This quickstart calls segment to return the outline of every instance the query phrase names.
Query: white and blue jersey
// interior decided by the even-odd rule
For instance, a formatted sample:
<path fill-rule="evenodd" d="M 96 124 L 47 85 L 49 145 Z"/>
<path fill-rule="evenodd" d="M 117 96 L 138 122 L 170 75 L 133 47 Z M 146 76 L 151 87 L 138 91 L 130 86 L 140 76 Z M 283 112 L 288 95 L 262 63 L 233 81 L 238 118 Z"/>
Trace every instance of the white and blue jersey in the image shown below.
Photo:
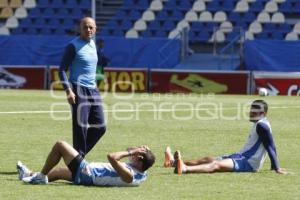
<path fill-rule="evenodd" d="M 130 171 L 133 176 L 133 182 L 129 183 L 124 182 L 116 171 L 111 165 L 110 163 L 88 163 L 87 161 L 83 160 L 81 163 L 76 175 L 75 180 L 75 184 L 85 185 L 108 186 L 136 186 L 146 180 L 147 176 L 147 172 L 140 172 L 134 168 L 128 163 L 123 163 L 123 164 L 126 168 L 130 170 Z"/>
<path fill-rule="evenodd" d="M 81 86 L 89 88 L 96 88 L 95 75 L 96 77 L 96 69 L 98 60 L 97 49 L 95 43 L 92 39 L 88 41 L 83 40 L 79 37 L 77 37 L 68 44 L 66 48 L 60 65 L 59 72 L 60 79 L 63 83 L 64 88 L 66 89 L 70 87 L 68 82 Z M 69 69 L 70 71 L 69 82 L 66 75 L 66 71 Z"/>
<path fill-rule="evenodd" d="M 231 158 L 234 163 L 234 170 L 238 172 L 253 171 L 258 171 L 262 166 L 265 160 L 267 153 L 271 161 L 271 169 L 275 169 L 275 170 L 279 169 L 279 164 L 276 151 L 276 148 L 273 140 L 271 127 L 270 124 L 266 118 L 264 118 L 254 123 L 254 124 L 251 130 L 247 141 L 241 150 L 237 153 L 227 156 L 222 156 L 223 159 L 227 158 Z"/>

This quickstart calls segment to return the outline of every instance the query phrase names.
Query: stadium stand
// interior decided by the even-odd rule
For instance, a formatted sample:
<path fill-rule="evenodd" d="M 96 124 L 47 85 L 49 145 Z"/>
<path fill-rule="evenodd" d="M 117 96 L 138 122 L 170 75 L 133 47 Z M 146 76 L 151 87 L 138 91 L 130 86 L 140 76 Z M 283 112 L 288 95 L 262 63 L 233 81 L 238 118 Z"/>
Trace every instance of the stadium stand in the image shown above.
<path fill-rule="evenodd" d="M 101 28 L 97 36 L 98 37 L 145 38 L 172 39 L 178 37 L 184 29 L 188 29 L 188 39 L 191 47 L 195 52 L 206 53 L 215 48 L 223 48 L 230 44 L 237 48 L 244 39 L 252 40 L 256 39 L 273 40 L 298 40 L 300 32 L 299 18 L 300 14 L 300 2 L 295 0 L 183 0 L 101 0 L 96 1 L 98 7 L 96 15 L 97 17 L 97 25 Z M 59 36 L 64 35 L 73 35 L 77 34 L 77 23 L 80 18 L 91 15 L 91 1 L 87 0 L 0 0 L 0 34 L 5 35 L 55 35 Z"/>

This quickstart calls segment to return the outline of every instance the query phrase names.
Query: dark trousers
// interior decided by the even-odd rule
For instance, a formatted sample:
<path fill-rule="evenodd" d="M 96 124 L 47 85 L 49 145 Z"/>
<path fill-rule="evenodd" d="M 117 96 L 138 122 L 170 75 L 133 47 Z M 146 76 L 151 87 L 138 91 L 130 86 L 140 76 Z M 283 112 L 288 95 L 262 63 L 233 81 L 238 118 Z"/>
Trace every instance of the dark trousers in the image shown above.
<path fill-rule="evenodd" d="M 104 134 L 106 130 L 102 102 L 98 89 L 92 89 L 75 85 L 73 83 L 73 91 L 76 96 L 76 104 L 72 104 L 72 114 L 73 136 L 73 146 L 79 153 L 83 157 L 93 148 L 98 141 Z"/>

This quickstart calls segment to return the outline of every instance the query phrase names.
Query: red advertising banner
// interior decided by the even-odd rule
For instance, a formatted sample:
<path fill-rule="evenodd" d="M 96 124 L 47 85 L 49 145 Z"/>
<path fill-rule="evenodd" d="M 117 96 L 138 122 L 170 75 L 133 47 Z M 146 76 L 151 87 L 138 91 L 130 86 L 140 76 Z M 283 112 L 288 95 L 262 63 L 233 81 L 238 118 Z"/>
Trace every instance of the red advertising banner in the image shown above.
<path fill-rule="evenodd" d="M 291 73 L 283 72 L 255 72 L 253 73 L 253 77 L 254 85 L 253 83 L 252 93 L 258 93 L 259 88 L 266 88 L 268 92 L 268 95 L 274 96 L 279 95 L 286 95 L 291 96 L 296 95 L 300 96 L 300 72 L 289 72 Z"/>
<path fill-rule="evenodd" d="M 231 94 L 247 94 L 249 90 L 248 87 L 250 72 L 236 72 L 214 71 L 185 71 L 163 70 L 151 70 L 151 76 L 150 91 L 153 92 L 165 93 L 168 92 L 191 93 L 189 92 L 198 93 L 208 93 Z"/>
<path fill-rule="evenodd" d="M 97 83 L 99 90 L 103 91 L 107 91 L 112 92 L 110 91 L 121 92 L 147 92 L 148 82 L 148 74 L 147 69 L 137 69 L 117 68 L 105 68 L 105 72 L 104 73 L 105 77 L 105 81 L 98 81 Z M 52 88 L 60 90 L 64 88 L 62 86 L 59 82 L 58 68 L 56 67 L 51 67 L 50 72 L 50 80 L 52 84 Z"/>
<path fill-rule="evenodd" d="M 0 88 L 11 88 L 30 89 L 45 89 L 46 85 L 46 66 L 0 66 Z"/>

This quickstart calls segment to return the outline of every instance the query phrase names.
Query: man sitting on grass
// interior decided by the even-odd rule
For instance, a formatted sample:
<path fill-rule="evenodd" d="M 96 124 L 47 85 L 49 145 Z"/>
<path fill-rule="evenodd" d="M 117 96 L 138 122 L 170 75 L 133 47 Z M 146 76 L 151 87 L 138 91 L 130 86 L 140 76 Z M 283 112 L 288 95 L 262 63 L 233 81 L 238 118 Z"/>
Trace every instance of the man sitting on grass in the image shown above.
<path fill-rule="evenodd" d="M 262 100 L 255 100 L 251 106 L 249 115 L 250 121 L 254 123 L 253 127 L 246 143 L 240 152 L 225 156 L 219 157 L 205 157 L 201 159 L 197 160 L 183 161 L 181 156 L 180 151 L 176 151 L 173 157 L 170 147 L 167 147 L 165 153 L 165 159 L 164 166 L 169 167 L 173 166 L 175 168 L 174 172 L 178 174 L 187 173 L 202 173 L 225 172 L 256 172 L 262 167 L 267 153 L 271 161 L 271 169 L 280 174 L 286 174 L 287 172 L 279 167 L 279 164 L 275 144 L 272 137 L 271 128 L 270 124 L 266 118 L 268 107 L 267 103 Z"/>
<path fill-rule="evenodd" d="M 61 179 L 73 182 L 78 185 L 116 186 L 135 186 L 146 180 L 147 176 L 146 170 L 152 166 L 155 161 L 155 157 L 151 151 L 147 146 L 133 147 L 129 148 L 125 151 L 121 151 L 108 154 L 107 156 L 109 163 L 89 163 L 81 157 L 81 155 L 69 144 L 63 141 L 58 141 L 53 147 L 49 154 L 47 159 L 41 172 L 33 173 L 24 165 L 19 160 L 17 163 L 17 168 L 19 175 L 19 179 L 22 180 L 26 183 L 33 184 L 46 184 L 53 181 Z M 54 168 L 59 162 L 62 157 L 67 167 L 58 168 Z M 129 162 L 127 163 L 120 162 L 121 158 L 129 157 Z"/>

